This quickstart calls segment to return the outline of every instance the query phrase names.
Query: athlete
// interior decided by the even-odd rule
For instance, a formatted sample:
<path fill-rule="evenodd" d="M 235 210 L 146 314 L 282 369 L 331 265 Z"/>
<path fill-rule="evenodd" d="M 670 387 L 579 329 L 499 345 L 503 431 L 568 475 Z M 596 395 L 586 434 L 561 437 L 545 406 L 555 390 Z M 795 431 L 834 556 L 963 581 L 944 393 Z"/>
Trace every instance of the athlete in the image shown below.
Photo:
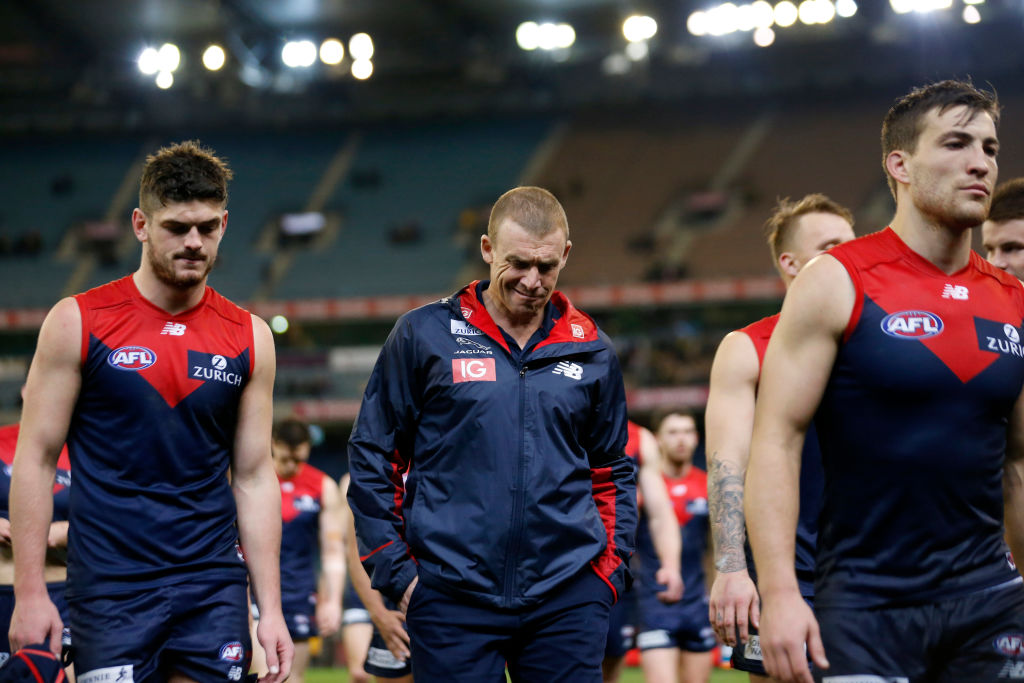
<path fill-rule="evenodd" d="M 707 616 L 707 597 L 704 580 L 704 560 L 707 550 L 708 514 L 706 473 L 693 465 L 693 455 L 699 442 L 696 419 L 689 413 L 672 411 L 658 419 L 656 434 L 660 452 L 659 466 L 682 536 L 682 549 L 680 560 L 685 588 L 681 601 L 668 605 L 659 599 L 657 569 L 660 563 L 652 543 L 651 530 L 642 518 L 639 529 L 637 559 L 640 626 L 637 638 L 645 679 L 649 683 L 706 683 L 710 678 L 713 660 L 712 651 L 717 642 Z"/>
<path fill-rule="evenodd" d="M 490 281 L 473 282 L 454 295 L 402 315 L 383 348 L 367 386 L 349 449 L 351 481 L 348 497 L 355 520 L 361 558 L 374 586 L 406 613 L 416 681 L 472 681 L 498 679 L 507 665 L 513 681 L 562 680 L 599 682 L 610 607 L 625 587 L 636 527 L 635 464 L 623 451 L 627 440 L 625 394 L 619 366 L 612 344 L 591 319 L 554 289 L 571 247 L 564 211 L 554 196 L 542 188 L 520 187 L 505 193 L 493 206 L 487 233 L 481 237 L 481 256 L 490 268 Z"/>
<path fill-rule="evenodd" d="M 289 675 L 293 649 L 281 611 L 279 582 L 280 498 L 270 453 L 274 347 L 268 326 L 206 286 L 226 224 L 228 167 L 210 151 L 191 141 L 163 148 L 147 159 L 141 178 L 140 203 L 132 215 L 132 228 L 143 248 L 140 268 L 132 275 L 59 302 L 45 319 L 29 373 L 11 490 L 16 602 L 10 634 L 12 648 L 48 640 L 52 651 L 59 651 L 62 622 L 46 591 L 44 562 L 55 469 L 65 439 L 76 478 L 70 505 L 67 591 L 76 670 L 81 680 L 238 681 L 246 674 L 251 656 L 246 593 L 247 572 L 262 615 L 257 634 L 267 654 L 271 682 L 283 681 Z"/>
<path fill-rule="evenodd" d="M 744 478 L 748 460 L 757 388 L 764 352 L 778 319 L 778 313 L 727 335 L 720 344 L 712 368 L 705 420 L 709 468 L 709 503 L 716 572 L 710 594 L 709 617 L 721 641 L 733 647 L 732 668 L 748 672 L 752 681 L 766 679 L 756 631 L 759 612 L 759 600 L 755 585 L 756 577 L 747 545 L 743 509 Z M 853 218 L 848 210 L 822 194 L 810 194 L 797 201 L 781 200 L 766 225 L 769 245 L 777 269 L 787 289 L 800 270 L 812 259 L 835 245 L 854 239 Z M 823 483 L 816 437 L 811 433 L 805 442 L 802 460 L 795 568 L 802 597 L 810 601 L 813 597 L 814 557 Z"/>
<path fill-rule="evenodd" d="M 1011 274 L 1018 279 L 1024 279 L 1024 178 L 1016 178 L 999 185 L 994 192 L 988 216 L 982 227 L 983 245 L 989 262 Z"/>
<path fill-rule="evenodd" d="M 14 568 L 10 541 L 9 504 L 11 466 L 13 462 L 19 430 L 18 423 L 0 427 L 0 461 L 3 467 L 0 477 L 0 667 L 8 660 L 12 653 L 7 637 L 14 606 L 14 592 L 13 588 Z M 50 599 L 58 609 L 62 620 L 67 620 L 67 604 L 64 598 L 66 575 L 66 552 L 68 529 L 67 517 L 71 479 L 68 456 L 66 447 L 61 450 L 58 460 L 53 493 L 53 518 L 48 531 L 44 575 Z M 70 666 L 67 675 L 73 675 Z"/>
<path fill-rule="evenodd" d="M 806 266 L 790 288 L 764 360 L 747 481 L 746 516 L 762 600 L 760 643 L 768 672 L 782 681 L 811 681 L 805 645 L 819 681 L 997 681 L 1018 676 L 1024 620 L 1024 588 L 1004 540 L 1004 495 L 1007 538 L 1019 558 L 1024 548 L 1024 357 L 1020 344 L 1024 307 L 1022 284 L 970 250 L 971 229 L 985 220 L 996 179 L 998 105 L 994 96 L 960 81 L 944 81 L 911 91 L 888 111 L 882 130 L 883 162 L 897 203 L 889 228 L 835 247 Z M 818 540 L 814 614 L 801 597 L 793 566 L 801 447 L 813 416 L 820 446 L 826 481 Z"/>
<path fill-rule="evenodd" d="M 345 647 L 349 670 L 349 679 L 354 683 L 366 683 L 371 680 L 371 673 L 375 680 L 396 681 L 400 683 L 412 683 L 412 672 L 409 648 L 409 636 L 405 624 L 405 615 L 371 586 L 371 581 L 360 561 L 352 514 L 348 512 L 345 516 L 347 525 L 345 539 L 346 555 L 350 569 L 351 586 L 360 607 L 367 617 L 367 623 L 356 622 L 345 631 Z M 348 484 L 346 474 L 342 481 L 346 489 Z M 350 634 L 356 636 L 352 643 L 347 640 Z"/>
<path fill-rule="evenodd" d="M 342 536 L 342 501 L 338 486 L 330 476 L 308 464 L 311 445 L 309 426 L 297 418 L 287 418 L 274 425 L 272 436 L 272 453 L 280 490 L 282 513 L 282 530 L 280 564 L 282 608 L 295 649 L 290 680 L 302 683 L 310 654 L 309 639 L 315 636 L 328 637 L 341 627 L 342 589 L 345 579 L 344 550 Z M 252 670 L 263 673 L 266 669 L 263 651 L 254 642 L 254 658 Z M 318 557 L 320 570 L 318 582 L 317 562 Z"/>
<path fill-rule="evenodd" d="M 666 603 L 674 603 L 682 597 L 684 587 L 679 566 L 681 537 L 678 523 L 662 477 L 658 442 L 651 431 L 629 420 L 626 453 L 638 463 L 638 506 L 642 508 L 660 565 L 655 579 L 660 589 L 656 593 L 658 599 Z M 620 677 L 626 653 L 635 646 L 636 591 L 628 590 L 613 606 L 610 613 L 608 633 L 602 669 L 604 683 L 616 683 Z"/>

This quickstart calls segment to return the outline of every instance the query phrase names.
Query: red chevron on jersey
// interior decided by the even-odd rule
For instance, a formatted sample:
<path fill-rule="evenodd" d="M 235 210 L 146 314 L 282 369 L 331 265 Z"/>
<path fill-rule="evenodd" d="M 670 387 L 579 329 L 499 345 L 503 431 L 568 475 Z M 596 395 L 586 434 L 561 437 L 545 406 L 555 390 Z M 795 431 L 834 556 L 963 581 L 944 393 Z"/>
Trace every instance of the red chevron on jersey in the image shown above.
<path fill-rule="evenodd" d="M 672 477 L 663 473 L 664 480 L 676 516 L 680 526 L 684 526 L 695 516 L 704 516 L 708 515 L 707 492 L 707 474 L 699 468 L 691 466 L 686 475 L 679 477 Z"/>
<path fill-rule="evenodd" d="M 313 513 L 319 516 L 323 485 L 325 473 L 307 464 L 301 464 L 295 475 L 286 479 L 282 478 L 278 475 L 281 492 L 282 521 L 286 523 L 291 522 L 303 513 Z"/>
<path fill-rule="evenodd" d="M 947 275 L 930 262 L 912 250 L 889 228 L 831 254 L 845 264 L 859 295 L 847 331 L 847 339 L 858 322 L 865 297 L 887 314 L 879 326 L 878 334 L 924 346 L 965 384 L 994 363 L 1000 357 L 999 340 L 1008 348 L 1015 335 L 1019 339 L 1024 299 L 1019 282 L 989 264 L 972 250 L 968 265 L 955 273 Z M 1001 331 L 1004 325 L 1017 332 L 999 333 L 991 344 L 983 332 L 993 327 Z M 891 285 L 896 280 L 916 282 L 909 299 L 908 288 Z"/>
<path fill-rule="evenodd" d="M 777 313 L 753 323 L 739 330 L 750 338 L 754 346 L 758 357 L 759 367 L 763 366 L 764 357 L 771 336 L 779 320 L 780 314 Z"/>

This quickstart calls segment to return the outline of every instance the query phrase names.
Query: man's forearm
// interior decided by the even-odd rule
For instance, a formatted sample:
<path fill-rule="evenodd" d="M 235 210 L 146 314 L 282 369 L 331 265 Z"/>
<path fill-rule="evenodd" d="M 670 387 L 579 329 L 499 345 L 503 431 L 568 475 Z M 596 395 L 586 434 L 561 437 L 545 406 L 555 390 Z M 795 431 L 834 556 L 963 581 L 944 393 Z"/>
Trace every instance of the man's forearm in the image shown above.
<path fill-rule="evenodd" d="M 280 560 L 281 524 L 280 495 L 277 483 L 268 465 L 265 469 L 270 473 L 270 478 L 262 472 L 244 480 L 239 477 L 234 478 L 233 486 L 238 514 L 238 523 L 240 540 L 244 550 L 257 604 L 261 612 L 281 611 L 280 586 Z"/>
<path fill-rule="evenodd" d="M 712 453 L 709 459 L 709 508 L 716 570 L 723 573 L 739 571 L 747 568 L 744 546 L 746 535 L 744 509 L 744 471 L 727 459 L 719 457 L 718 453 Z"/>
<path fill-rule="evenodd" d="M 13 471 L 10 493 L 10 513 L 12 546 L 14 554 L 14 586 L 16 595 L 23 598 L 47 593 L 44 575 L 44 570 L 50 523 L 52 518 L 52 489 L 56 468 L 48 467 L 37 468 L 17 461 Z"/>

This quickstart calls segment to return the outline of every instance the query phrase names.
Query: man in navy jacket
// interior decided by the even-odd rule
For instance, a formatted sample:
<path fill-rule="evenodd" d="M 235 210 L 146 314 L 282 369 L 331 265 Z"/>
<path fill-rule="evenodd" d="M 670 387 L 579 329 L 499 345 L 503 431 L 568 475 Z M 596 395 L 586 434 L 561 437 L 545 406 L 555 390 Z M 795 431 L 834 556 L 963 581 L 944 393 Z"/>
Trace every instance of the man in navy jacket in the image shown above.
<path fill-rule="evenodd" d="M 391 332 L 370 378 L 349 447 L 351 482 L 348 496 L 355 520 L 361 558 L 374 586 L 406 612 L 416 682 L 500 680 L 506 663 L 514 681 L 599 681 L 609 608 L 626 586 L 637 521 L 634 462 L 623 453 L 628 436 L 622 373 L 609 338 L 554 287 L 571 248 L 565 212 L 552 194 L 538 187 L 519 187 L 504 194 L 494 205 L 480 251 L 490 270 L 490 280 L 471 283 L 456 294 L 403 315 Z"/>

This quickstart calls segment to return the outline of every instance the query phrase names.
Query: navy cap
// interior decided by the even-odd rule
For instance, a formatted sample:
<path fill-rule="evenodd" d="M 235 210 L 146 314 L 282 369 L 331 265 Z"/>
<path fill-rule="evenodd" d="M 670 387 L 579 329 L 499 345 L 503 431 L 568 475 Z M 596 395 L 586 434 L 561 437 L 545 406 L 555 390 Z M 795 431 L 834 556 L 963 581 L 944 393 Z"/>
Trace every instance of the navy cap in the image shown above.
<path fill-rule="evenodd" d="M 26 646 L 13 653 L 9 659 L 0 669 L 0 683 L 63 683 L 65 679 L 65 673 L 60 661 L 49 649 L 45 644 Z"/>

